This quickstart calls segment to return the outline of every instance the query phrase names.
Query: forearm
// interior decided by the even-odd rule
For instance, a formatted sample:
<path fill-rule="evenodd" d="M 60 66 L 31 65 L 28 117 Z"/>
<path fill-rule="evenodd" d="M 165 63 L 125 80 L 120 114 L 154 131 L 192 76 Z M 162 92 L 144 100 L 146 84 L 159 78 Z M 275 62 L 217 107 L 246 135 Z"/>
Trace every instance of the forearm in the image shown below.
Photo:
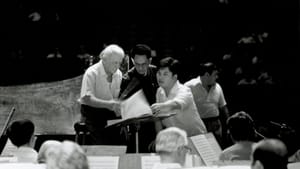
<path fill-rule="evenodd" d="M 169 111 L 177 109 L 181 109 L 181 108 L 180 104 L 173 100 L 169 100 L 163 103 L 167 108 L 168 106 L 168 109 Z"/>
<path fill-rule="evenodd" d="M 227 120 L 229 117 L 229 111 L 227 107 L 228 106 L 224 106 L 220 108 L 220 118 L 223 128 L 223 134 L 225 134 L 227 130 Z"/>
<path fill-rule="evenodd" d="M 155 104 L 151 105 L 151 109 L 153 113 L 171 113 L 169 112 L 175 109 L 181 109 L 180 103 L 179 105 L 176 101 L 170 100 L 162 103 L 153 103 Z"/>
<path fill-rule="evenodd" d="M 221 115 L 225 121 L 229 118 L 230 114 L 229 116 L 229 111 L 226 105 L 222 107 L 221 106 L 220 111 Z"/>
<path fill-rule="evenodd" d="M 113 108 L 112 100 L 107 100 L 99 99 L 93 96 L 85 96 L 83 97 L 84 103 L 84 104 L 88 105 L 92 107 L 99 108 L 105 108 L 110 110 L 114 109 Z"/>

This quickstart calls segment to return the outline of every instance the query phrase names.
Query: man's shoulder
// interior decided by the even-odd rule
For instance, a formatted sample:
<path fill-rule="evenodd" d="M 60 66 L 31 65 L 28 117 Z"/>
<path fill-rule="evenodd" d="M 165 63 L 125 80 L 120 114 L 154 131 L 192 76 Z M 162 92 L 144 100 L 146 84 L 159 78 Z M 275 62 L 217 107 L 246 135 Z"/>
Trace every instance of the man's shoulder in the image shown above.
<path fill-rule="evenodd" d="M 215 87 L 217 90 L 222 90 L 222 88 L 220 84 L 216 82 Z"/>
<path fill-rule="evenodd" d="M 148 69 L 150 73 L 151 74 L 155 74 L 156 76 L 157 71 L 158 71 L 156 66 L 155 65 L 151 65 L 151 63 L 148 68 Z"/>
<path fill-rule="evenodd" d="M 98 72 L 99 70 L 99 63 L 96 63 L 92 65 L 86 69 L 85 74 L 93 74 Z"/>
<path fill-rule="evenodd" d="M 191 87 L 198 85 L 200 82 L 198 76 L 197 78 L 193 78 L 183 84 L 186 86 Z"/>
<path fill-rule="evenodd" d="M 123 78 L 125 79 L 129 79 L 133 77 L 136 71 L 134 67 L 130 69 L 124 74 Z"/>

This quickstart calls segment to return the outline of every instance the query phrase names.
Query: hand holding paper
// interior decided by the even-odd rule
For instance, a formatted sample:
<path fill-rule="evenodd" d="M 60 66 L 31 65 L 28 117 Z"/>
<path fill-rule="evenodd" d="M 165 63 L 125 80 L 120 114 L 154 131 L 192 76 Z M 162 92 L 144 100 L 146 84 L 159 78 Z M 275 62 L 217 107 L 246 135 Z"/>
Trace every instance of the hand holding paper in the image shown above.
<path fill-rule="evenodd" d="M 120 117 L 121 115 L 121 105 L 119 101 L 113 101 L 112 105 L 112 109 L 117 117 Z"/>
<path fill-rule="evenodd" d="M 122 119 L 126 119 L 133 118 L 148 114 L 148 115 L 152 115 L 152 112 L 149 103 L 148 103 L 144 94 L 142 90 L 139 90 L 129 98 L 121 103 L 121 113 Z"/>

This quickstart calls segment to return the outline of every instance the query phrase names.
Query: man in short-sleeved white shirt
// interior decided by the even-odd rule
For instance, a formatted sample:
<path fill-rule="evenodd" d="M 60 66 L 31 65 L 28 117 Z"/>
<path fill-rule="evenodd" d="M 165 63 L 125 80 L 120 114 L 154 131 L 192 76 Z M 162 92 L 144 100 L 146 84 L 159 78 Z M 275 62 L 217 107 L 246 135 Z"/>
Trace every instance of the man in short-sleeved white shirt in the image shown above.
<path fill-rule="evenodd" d="M 218 117 L 220 112 L 219 113 L 219 108 L 226 106 L 226 101 L 224 97 L 223 91 L 220 85 L 217 83 L 211 87 L 208 92 L 203 86 L 202 83 L 200 76 L 191 80 L 185 83 L 185 86 L 188 86 L 191 90 L 198 110 L 200 114 L 201 118 L 205 119 L 206 118 Z"/>
<path fill-rule="evenodd" d="M 186 82 L 184 85 L 190 88 L 192 92 L 194 99 L 196 105 L 201 118 L 204 122 L 207 128 L 208 132 L 213 132 L 216 138 L 221 145 L 224 139 L 222 135 L 224 131 L 222 129 L 226 123 L 226 119 L 227 119 L 229 115 L 228 110 L 226 105 L 227 105 L 221 86 L 216 82 L 218 75 L 218 71 L 216 65 L 210 62 L 200 65 L 199 72 L 199 76 Z"/>
<path fill-rule="evenodd" d="M 120 102 L 117 100 L 119 95 L 122 78 L 122 74 L 119 68 L 123 58 L 124 58 L 124 50 L 120 46 L 112 44 L 106 47 L 100 54 L 100 61 L 87 69 L 83 77 L 81 89 L 81 94 L 79 100 L 81 107 L 82 120 L 85 122 L 91 138 L 90 140 L 90 144 L 115 144 L 112 142 L 120 139 L 116 138 L 113 138 L 113 132 L 108 132 L 108 130 L 104 129 L 107 124 L 107 120 L 114 119 L 120 116 Z"/>
<path fill-rule="evenodd" d="M 167 118 L 162 120 L 162 126 L 165 127 L 172 127 L 172 126 L 180 128 L 186 131 L 189 137 L 190 136 L 206 133 L 206 128 L 198 113 L 197 109 L 194 102 L 192 94 L 189 88 L 181 84 L 177 79 L 179 69 L 178 65 L 178 61 L 174 59 L 169 57 L 164 59 L 160 61 L 159 69 L 157 74 L 157 78 L 159 86 L 160 86 L 157 91 L 156 96 L 156 103 L 152 104 L 151 108 L 154 113 L 176 113 L 176 115 Z"/>

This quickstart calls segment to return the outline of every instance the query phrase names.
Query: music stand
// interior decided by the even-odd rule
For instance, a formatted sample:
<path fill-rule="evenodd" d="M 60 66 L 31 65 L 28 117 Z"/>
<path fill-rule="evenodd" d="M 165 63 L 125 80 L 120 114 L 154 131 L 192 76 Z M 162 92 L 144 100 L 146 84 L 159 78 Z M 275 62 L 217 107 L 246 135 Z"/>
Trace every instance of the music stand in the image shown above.
<path fill-rule="evenodd" d="M 152 115 L 148 114 L 133 118 L 131 118 L 119 121 L 110 125 L 107 125 L 106 128 L 111 127 L 126 127 L 130 125 L 134 126 L 134 131 L 136 147 L 135 146 L 136 153 L 139 153 L 139 133 L 140 127 L 142 122 L 146 122 L 155 121 L 161 120 L 172 116 L 176 114 L 177 113 L 170 113 L 166 114 Z"/>

